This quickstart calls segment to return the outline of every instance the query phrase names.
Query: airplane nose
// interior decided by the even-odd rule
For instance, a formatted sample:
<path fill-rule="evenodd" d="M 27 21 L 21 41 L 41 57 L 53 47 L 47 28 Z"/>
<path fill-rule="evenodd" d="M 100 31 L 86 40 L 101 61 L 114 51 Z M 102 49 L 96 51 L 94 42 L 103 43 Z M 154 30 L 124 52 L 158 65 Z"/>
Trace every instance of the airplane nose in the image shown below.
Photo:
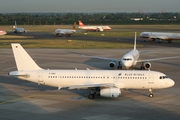
<path fill-rule="evenodd" d="M 172 80 L 171 79 L 170 85 L 173 86 L 174 86 L 175 82 Z"/>
<path fill-rule="evenodd" d="M 167 83 L 168 86 L 170 87 L 174 86 L 175 82 L 174 81 L 170 79 Z"/>
<path fill-rule="evenodd" d="M 132 66 L 130 62 L 126 61 L 123 60 L 122 62 L 122 66 L 126 67 L 127 68 L 128 68 Z"/>

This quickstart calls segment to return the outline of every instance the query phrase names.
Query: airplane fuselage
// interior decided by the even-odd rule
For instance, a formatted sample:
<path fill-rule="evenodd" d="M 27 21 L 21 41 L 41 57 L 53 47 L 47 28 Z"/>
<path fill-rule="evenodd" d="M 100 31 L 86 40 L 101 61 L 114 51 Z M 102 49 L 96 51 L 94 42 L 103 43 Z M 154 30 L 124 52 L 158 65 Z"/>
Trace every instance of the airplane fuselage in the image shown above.
<path fill-rule="evenodd" d="M 110 30 L 112 29 L 108 26 L 79 26 L 78 28 L 87 30 L 98 31 Z"/>
<path fill-rule="evenodd" d="M 8 33 L 2 30 L 0 30 L 0 35 L 4 35 Z"/>
<path fill-rule="evenodd" d="M 180 34 L 178 33 L 172 33 L 158 32 L 142 32 L 140 35 L 141 39 L 142 38 L 157 39 L 170 41 L 171 40 L 180 40 Z"/>
<path fill-rule="evenodd" d="M 15 28 L 14 33 L 24 33 L 27 32 L 23 29 L 25 28 Z"/>
<path fill-rule="evenodd" d="M 135 66 L 137 63 L 138 58 L 139 60 L 140 55 L 138 50 L 137 49 L 133 49 L 135 50 L 132 50 L 128 53 L 124 55 L 121 59 L 121 62 L 122 66 L 126 67 L 128 69 L 131 67 Z"/>
<path fill-rule="evenodd" d="M 16 76 L 21 79 L 27 80 L 36 83 L 60 88 L 74 86 L 79 85 L 98 84 L 102 84 L 113 83 L 117 88 L 134 89 L 157 89 L 166 88 L 170 87 L 174 85 L 174 81 L 169 78 L 164 74 L 159 72 L 151 71 L 131 71 L 123 70 L 119 71 L 119 70 L 114 71 L 110 70 L 35 70 L 31 71 L 14 71 L 9 73 L 9 75 Z"/>
<path fill-rule="evenodd" d="M 76 30 L 66 29 L 56 29 L 55 31 L 55 35 L 63 36 L 64 35 L 70 35 L 76 32 Z"/>

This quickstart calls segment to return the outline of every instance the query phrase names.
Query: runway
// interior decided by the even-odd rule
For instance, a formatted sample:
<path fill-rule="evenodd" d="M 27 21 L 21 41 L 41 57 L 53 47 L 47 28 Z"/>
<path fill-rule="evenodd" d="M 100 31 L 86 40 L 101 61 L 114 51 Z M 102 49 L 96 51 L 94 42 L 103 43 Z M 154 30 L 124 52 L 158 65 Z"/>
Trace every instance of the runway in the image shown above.
<path fill-rule="evenodd" d="M 98 96 L 91 100 L 87 98 L 87 97 L 90 92 L 89 90 L 69 90 L 65 89 L 59 90 L 55 88 L 36 84 L 14 78 L 7 75 L 10 71 L 16 70 L 16 67 L 13 55 L 11 49 L 1 49 L 0 54 L 0 119 L 5 120 L 16 120 L 14 119 L 22 120 L 26 119 L 27 120 L 36 119 L 40 120 L 53 119 L 53 120 L 60 119 L 64 120 L 68 119 L 83 120 L 110 120 L 108 119 L 117 120 L 158 120 L 162 119 L 167 120 L 171 119 L 176 120 L 180 120 L 180 82 L 179 78 L 180 70 L 180 58 L 176 59 L 156 61 L 151 62 L 152 66 L 151 70 L 163 72 L 175 81 L 175 86 L 168 89 L 154 90 L 154 98 L 148 98 L 149 90 L 121 90 L 122 94 L 120 98 L 106 98 Z M 109 61 L 104 61 L 95 59 L 85 58 L 81 54 L 95 55 L 103 57 L 107 57 L 120 59 L 129 49 L 26 49 L 26 50 L 39 66 L 45 69 L 87 69 L 110 69 L 108 66 Z M 138 50 L 153 50 L 152 52 L 146 53 L 142 53 L 140 57 L 141 59 L 152 58 L 179 56 L 180 46 L 172 44 L 163 46 L 167 43 L 159 45 L 153 45 L 157 43 L 151 43 L 142 48 L 138 48 Z M 139 69 L 139 65 L 137 65 L 135 69 Z"/>

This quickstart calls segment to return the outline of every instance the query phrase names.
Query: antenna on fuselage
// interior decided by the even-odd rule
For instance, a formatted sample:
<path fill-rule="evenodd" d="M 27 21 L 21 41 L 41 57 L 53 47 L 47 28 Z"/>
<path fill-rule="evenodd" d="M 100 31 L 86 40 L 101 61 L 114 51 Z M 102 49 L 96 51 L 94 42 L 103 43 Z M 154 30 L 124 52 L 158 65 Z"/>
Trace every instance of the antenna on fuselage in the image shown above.
<path fill-rule="evenodd" d="M 136 31 L 135 33 L 134 44 L 134 50 L 136 50 Z"/>

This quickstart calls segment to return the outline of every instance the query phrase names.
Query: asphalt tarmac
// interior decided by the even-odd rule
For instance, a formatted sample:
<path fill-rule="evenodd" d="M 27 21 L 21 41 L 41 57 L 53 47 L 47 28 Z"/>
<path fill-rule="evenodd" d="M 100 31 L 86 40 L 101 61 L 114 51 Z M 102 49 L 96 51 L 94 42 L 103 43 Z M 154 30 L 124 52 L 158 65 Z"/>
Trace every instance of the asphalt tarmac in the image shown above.
<path fill-rule="evenodd" d="M 149 90 L 121 90 L 122 94 L 119 98 L 106 98 L 97 96 L 92 100 L 88 99 L 89 90 L 69 90 L 65 89 L 59 90 L 56 88 L 40 85 L 34 83 L 23 81 L 13 77 L 8 77 L 8 72 L 16 70 L 16 67 L 12 51 L 11 49 L 1 49 L 0 52 L 0 120 L 30 120 L 34 119 L 43 120 L 50 119 L 55 120 L 57 119 L 66 120 L 110 120 L 108 119 L 117 120 L 170 120 L 168 119 L 176 120 L 180 120 L 180 82 L 179 78 L 180 72 L 180 58 L 156 61 L 151 62 L 152 66 L 151 70 L 163 72 L 164 73 L 175 81 L 175 85 L 172 87 L 167 89 L 153 90 L 154 98 L 148 98 Z M 110 61 L 100 60 L 83 57 L 81 54 L 95 55 L 97 56 L 114 58 L 119 59 L 130 49 L 26 49 L 26 50 L 39 66 L 45 69 L 87 69 L 110 69 L 108 65 Z M 156 42 L 143 42 L 138 40 L 138 42 L 144 44 L 144 48 L 137 48 L 141 51 L 148 50 L 154 50 L 151 52 L 142 52 L 141 59 L 155 58 L 176 56 L 180 56 L 180 46 L 179 42 L 170 44 L 164 42 L 160 44 Z M 133 42 L 133 38 L 118 38 L 111 38 L 113 40 L 118 40 L 124 42 Z M 135 69 L 139 69 L 139 64 L 138 64 Z M 97 39 L 91 37 L 88 39 Z M 68 38 L 59 38 L 63 40 Z M 109 38 L 103 38 L 108 40 Z"/>

